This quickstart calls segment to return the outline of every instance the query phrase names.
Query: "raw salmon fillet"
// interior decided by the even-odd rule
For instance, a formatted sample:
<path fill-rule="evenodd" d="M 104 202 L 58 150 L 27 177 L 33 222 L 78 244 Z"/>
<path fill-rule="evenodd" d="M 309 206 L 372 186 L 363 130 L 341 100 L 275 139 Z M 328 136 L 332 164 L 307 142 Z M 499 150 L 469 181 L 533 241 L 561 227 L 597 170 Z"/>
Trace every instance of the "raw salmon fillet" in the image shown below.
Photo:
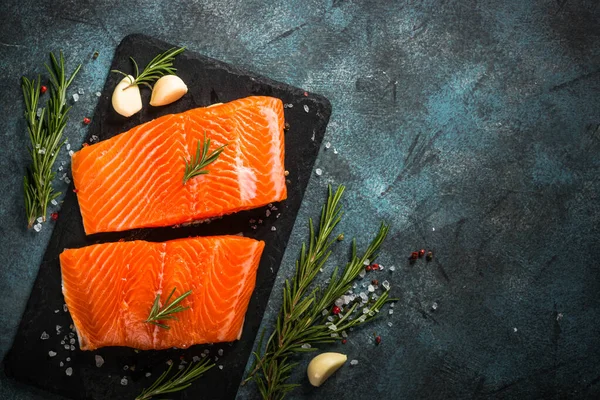
<path fill-rule="evenodd" d="M 92 350 L 106 346 L 126 346 L 144 350 L 176 347 L 185 348 L 195 344 L 233 341 L 240 338 L 245 315 L 254 286 L 258 266 L 265 242 L 237 236 L 216 236 L 210 237 L 182 239 L 160 243 L 137 241 L 100 244 L 77 249 L 65 250 L 60 256 L 64 298 L 74 322 L 81 350 Z M 161 306 L 173 288 L 177 288 L 171 302 L 189 289 L 193 292 L 179 304 L 190 309 L 174 314 L 178 320 L 160 320 L 171 328 L 165 329 L 146 322 L 157 294 L 161 294 Z"/>
<path fill-rule="evenodd" d="M 83 148 L 72 156 L 72 172 L 86 234 L 137 228 L 167 226 L 216 217 L 286 199 L 287 195 L 284 171 L 284 121 L 282 101 L 276 98 L 256 96 L 233 101 L 225 104 L 193 109 L 183 113 L 167 115 L 141 125 L 105 141 Z M 185 163 L 196 152 L 198 141 L 202 142 L 205 134 L 211 141 L 210 152 L 223 144 L 228 145 L 215 162 L 207 166 L 208 174 L 195 177 L 183 183 Z"/>

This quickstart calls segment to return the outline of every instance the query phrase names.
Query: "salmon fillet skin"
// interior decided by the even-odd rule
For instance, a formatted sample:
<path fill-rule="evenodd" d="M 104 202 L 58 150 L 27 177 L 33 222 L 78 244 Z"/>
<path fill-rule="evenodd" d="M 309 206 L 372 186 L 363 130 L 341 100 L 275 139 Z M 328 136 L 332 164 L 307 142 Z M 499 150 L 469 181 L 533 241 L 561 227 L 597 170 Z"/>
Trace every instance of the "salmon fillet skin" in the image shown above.
<path fill-rule="evenodd" d="M 235 341 L 240 338 L 246 312 L 255 284 L 257 270 L 264 247 L 264 242 L 238 236 L 213 236 L 181 239 L 159 243 L 136 241 L 99 244 L 77 249 L 66 249 L 60 256 L 63 294 L 77 333 L 81 350 L 92 350 L 107 346 L 125 346 L 143 350 L 173 348 L 185 348 L 197 344 Z M 174 287 L 176 290 L 171 301 L 191 289 L 191 294 L 183 299 L 179 305 L 190 308 L 174 314 L 177 320 L 161 320 L 171 328 L 167 329 L 146 322 L 157 294 L 161 295 L 161 307 Z"/>
<path fill-rule="evenodd" d="M 83 148 L 72 156 L 72 174 L 86 234 L 175 225 L 221 216 L 283 200 L 287 197 L 284 162 L 284 116 L 282 101 L 273 97 L 253 96 L 214 106 L 194 109 L 178 114 L 167 115 L 141 125 L 107 140 Z M 217 160 L 205 167 L 210 173 L 191 178 L 184 185 L 185 160 L 189 161 L 196 152 L 198 142 L 203 143 L 205 133 L 211 140 L 209 153 L 221 145 L 227 145 Z"/>

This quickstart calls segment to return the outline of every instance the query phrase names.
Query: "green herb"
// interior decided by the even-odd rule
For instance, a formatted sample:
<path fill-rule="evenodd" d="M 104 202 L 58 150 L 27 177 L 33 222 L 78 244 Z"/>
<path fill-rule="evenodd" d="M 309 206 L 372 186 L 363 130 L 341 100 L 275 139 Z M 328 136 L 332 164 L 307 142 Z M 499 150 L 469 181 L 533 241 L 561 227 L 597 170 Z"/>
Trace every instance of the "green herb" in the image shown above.
<path fill-rule="evenodd" d="M 338 334 L 332 337 L 332 333 L 338 333 L 371 320 L 388 300 L 387 290 L 375 301 L 369 305 L 366 313 L 354 314 L 358 305 L 357 301 L 331 324 L 327 319 L 336 299 L 342 296 L 350 289 L 353 282 L 365 268 L 364 263 L 375 259 L 379 248 L 387 235 L 389 227 L 382 223 L 376 236 L 362 255 L 357 255 L 356 242 L 352 242 L 351 259 L 341 272 L 336 267 L 331 276 L 329 283 L 324 287 L 318 284 L 314 287 L 313 282 L 318 275 L 331 253 L 330 248 L 336 240 L 330 238 L 334 229 L 340 220 L 342 213 L 339 203 L 345 187 L 341 186 L 333 194 L 330 186 L 326 204 L 322 207 L 319 229 L 315 232 L 312 219 L 308 220 L 310 235 L 308 248 L 303 244 L 296 265 L 295 274 L 291 281 L 286 279 L 283 290 L 283 303 L 277 319 L 274 331 L 263 346 L 265 331 L 262 332 L 250 371 L 243 383 L 254 381 L 263 399 L 282 399 L 290 391 L 300 385 L 287 383 L 293 369 L 298 363 L 290 361 L 292 357 L 302 353 L 316 350 L 313 345 L 334 342 L 341 339 Z"/>
<path fill-rule="evenodd" d="M 25 116 L 31 144 L 30 154 L 32 159 L 32 163 L 24 178 L 25 205 L 28 228 L 32 227 L 37 218 L 41 217 L 45 222 L 48 203 L 59 196 L 61 192 L 55 192 L 51 184 L 56 174 L 52 169 L 53 165 L 64 142 L 62 136 L 68 119 L 67 115 L 70 108 L 66 104 L 66 92 L 82 65 L 77 66 L 69 78 L 67 78 L 64 58 L 61 51 L 57 60 L 53 53 L 50 53 L 51 64 L 45 66 L 49 73 L 52 87 L 50 97 L 45 108 L 41 108 L 41 114 L 37 116 L 41 80 L 39 76 L 36 80 L 31 80 L 26 77 L 22 77 L 22 88 L 25 104 Z"/>
<path fill-rule="evenodd" d="M 161 308 L 160 303 L 160 294 L 157 295 L 152 307 L 148 318 L 145 322 L 153 324 L 165 329 L 171 329 L 168 325 L 163 324 L 157 321 L 166 320 L 178 320 L 173 314 L 189 309 L 189 307 L 183 307 L 178 304 L 193 292 L 191 290 L 186 292 L 170 303 L 169 302 L 176 289 L 175 287 L 167 298 L 166 302 Z"/>
<path fill-rule="evenodd" d="M 143 390 L 141 394 L 135 398 L 138 400 L 148 400 L 156 396 L 183 390 L 190 386 L 192 382 L 200 377 L 204 373 L 216 365 L 207 359 L 203 361 L 189 364 L 187 368 L 179 371 L 167 381 L 164 382 L 167 376 L 170 372 L 173 366 L 172 363 L 168 369 L 148 388 Z"/>
<path fill-rule="evenodd" d="M 135 78 L 131 83 L 131 85 L 145 85 L 152 89 L 151 83 L 152 83 L 164 75 L 170 75 L 175 74 L 176 70 L 173 66 L 174 58 L 185 50 L 185 46 L 180 48 L 172 48 L 167 51 L 156 56 L 144 69 L 140 75 L 137 62 L 131 56 L 130 58 L 134 66 L 135 72 Z M 130 75 L 118 70 L 110 70 L 113 72 L 121 74 L 127 77 Z"/>
<path fill-rule="evenodd" d="M 185 170 L 183 180 L 184 184 L 190 179 L 196 176 L 207 174 L 210 172 L 204 168 L 215 161 L 223 151 L 227 144 L 219 147 L 209 154 L 208 151 L 210 146 L 211 140 L 206 138 L 206 134 L 205 132 L 202 148 L 201 152 L 201 144 L 199 140 L 198 143 L 196 154 L 189 162 L 184 159 L 185 163 Z"/>

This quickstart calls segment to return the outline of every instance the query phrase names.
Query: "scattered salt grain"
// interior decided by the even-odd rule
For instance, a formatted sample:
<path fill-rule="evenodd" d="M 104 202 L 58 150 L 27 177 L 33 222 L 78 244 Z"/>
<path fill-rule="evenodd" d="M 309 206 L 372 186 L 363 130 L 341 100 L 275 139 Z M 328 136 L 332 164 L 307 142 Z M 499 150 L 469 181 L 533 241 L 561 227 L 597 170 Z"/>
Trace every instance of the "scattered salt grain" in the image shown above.
<path fill-rule="evenodd" d="M 101 92 L 95 92 L 95 94 L 98 98 L 99 97 L 101 96 Z"/>
<path fill-rule="evenodd" d="M 343 319 L 344 317 L 344 315 L 340 312 L 338 315 L 338 317 L 339 319 Z"/>
<path fill-rule="evenodd" d="M 358 364 L 358 360 L 354 359 L 352 361 L 351 359 L 350 365 L 354 366 Z"/>
<path fill-rule="evenodd" d="M 170 366 L 173 364 L 173 361 L 171 360 L 169 360 L 165 363 Z"/>
<path fill-rule="evenodd" d="M 49 351 L 48 353 L 49 357 L 54 357 L 58 354 L 57 353 L 53 351 Z"/>
<path fill-rule="evenodd" d="M 330 142 L 326 142 L 325 144 L 325 148 L 328 149 L 331 147 L 331 143 Z"/>
<path fill-rule="evenodd" d="M 333 316 L 328 316 L 327 319 L 329 322 L 333 322 L 334 319 Z"/>
<path fill-rule="evenodd" d="M 148 371 L 145 375 L 145 377 L 150 377 L 151 375 L 150 371 L 149 373 Z"/>
<path fill-rule="evenodd" d="M 274 226 L 272 226 L 271 229 L 271 231 L 276 231 L 276 227 Z"/>
<path fill-rule="evenodd" d="M 333 153 L 337 155 L 338 154 L 338 150 L 334 148 Z"/>
<path fill-rule="evenodd" d="M 70 345 L 66 344 L 65 343 L 64 347 L 67 351 L 68 350 L 70 349 Z"/>
<path fill-rule="evenodd" d="M 56 309 L 58 310 L 54 310 L 54 313 L 59 313 L 60 310 Z"/>
<path fill-rule="evenodd" d="M 380 264 L 379 265 L 379 270 L 382 271 L 384 270 L 384 266 Z"/>
<path fill-rule="evenodd" d="M 39 150 L 38 151 L 39 154 L 44 154 L 46 153 L 46 149 L 45 148 L 43 148 Z"/>
<path fill-rule="evenodd" d="M 66 359 L 67 362 L 70 362 L 71 360 L 70 356 L 69 358 L 68 356 Z"/>
<path fill-rule="evenodd" d="M 65 182 L 65 183 L 69 184 L 71 181 L 67 176 L 64 180 Z M 71 152 L 72 154 L 72 151 Z"/>
<path fill-rule="evenodd" d="M 64 362 L 62 360 L 59 364 L 60 367 L 63 367 L 64 366 Z"/>
<path fill-rule="evenodd" d="M 342 331 L 341 335 L 343 338 L 347 338 L 348 336 L 349 335 L 345 332 L 347 331 Z"/>
<path fill-rule="evenodd" d="M 218 349 L 218 354 L 219 356 L 223 356 L 223 349 Z"/>
<path fill-rule="evenodd" d="M 62 345 L 66 344 L 65 343 L 65 340 L 63 340 L 59 343 Z"/>
<path fill-rule="evenodd" d="M 375 291 L 375 287 L 372 285 L 368 285 L 367 289 L 368 289 L 369 292 L 373 292 Z"/>
<path fill-rule="evenodd" d="M 390 328 L 391 326 L 392 328 L 393 324 L 392 322 L 388 322 L 387 324 Z"/>
<path fill-rule="evenodd" d="M 390 309 L 389 312 L 390 315 L 392 315 L 394 311 L 393 309 Z"/>
<path fill-rule="evenodd" d="M 281 213 L 277 213 L 276 218 L 279 218 L 281 215 Z"/>
<path fill-rule="evenodd" d="M 78 88 L 78 93 L 79 95 L 83 95 L 85 92 L 83 88 Z"/>
<path fill-rule="evenodd" d="M 434 302 L 431 307 L 433 311 L 434 310 L 437 310 L 438 306 L 438 303 L 436 302 Z"/>
<path fill-rule="evenodd" d="M 76 349 L 74 345 L 71 345 L 70 348 L 71 351 L 75 351 L 75 349 Z"/>
<path fill-rule="evenodd" d="M 57 335 L 61 333 L 61 331 L 62 327 L 60 325 L 56 325 L 56 333 Z"/>
<path fill-rule="evenodd" d="M 183 365 L 179 365 L 178 368 L 180 370 L 182 370 L 186 367 Z"/>
<path fill-rule="evenodd" d="M 266 210 L 265 215 L 267 217 L 269 217 L 271 215 L 271 211 L 270 210 Z"/>
<path fill-rule="evenodd" d="M 515 327 L 513 328 L 514 332 L 517 332 L 519 330 Z"/>
<path fill-rule="evenodd" d="M 43 333 L 41 335 L 41 340 L 46 340 L 50 337 L 49 334 L 47 334 L 44 330 Z"/>
<path fill-rule="evenodd" d="M 370 259 L 369 261 L 368 259 L 364 261 L 363 264 L 363 265 L 367 266 L 370 265 Z"/>
<path fill-rule="evenodd" d="M 558 321 L 560 321 L 563 317 L 563 313 L 558 313 L 556 319 Z"/>
<path fill-rule="evenodd" d="M 302 344 L 301 347 L 301 348 L 306 349 L 312 348 L 310 347 L 312 346 L 308 343 L 304 343 L 306 344 Z"/>
<path fill-rule="evenodd" d="M 79 94 L 75 93 L 72 97 L 74 102 L 77 102 L 79 99 Z"/>
<path fill-rule="evenodd" d="M 331 333 L 331 337 L 339 337 L 338 333 Z"/>
<path fill-rule="evenodd" d="M 390 283 L 386 280 L 385 279 L 382 283 L 382 285 L 385 290 L 389 290 L 390 288 Z"/>
<path fill-rule="evenodd" d="M 394 308 L 395 304 L 396 303 L 391 302 L 393 303 L 390 303 L 390 308 Z"/>
<path fill-rule="evenodd" d="M 332 324 L 328 326 L 329 329 L 334 331 L 337 330 L 337 326 L 334 324 Z"/>
<path fill-rule="evenodd" d="M 71 376 L 73 372 L 73 369 L 70 367 L 69 367 L 65 370 L 65 374 L 68 376 Z"/>
<path fill-rule="evenodd" d="M 224 366 L 223 365 L 219 365 L 218 368 L 221 370 L 223 370 Z"/>
<path fill-rule="evenodd" d="M 192 359 L 193 362 L 197 362 L 200 361 L 200 357 L 196 356 L 193 356 Z"/>
<path fill-rule="evenodd" d="M 391 272 L 395 271 L 395 267 L 394 266 L 390 266 L 389 269 L 390 273 Z"/>
<path fill-rule="evenodd" d="M 96 367 L 100 368 L 104 364 L 104 360 L 102 356 L 98 355 L 95 355 L 95 361 Z"/>
<path fill-rule="evenodd" d="M 359 271 L 359 277 L 361 278 L 365 278 L 363 277 L 367 274 L 366 273 L 365 269 L 361 269 L 360 273 Z"/>
<path fill-rule="evenodd" d="M 371 295 L 372 300 L 377 300 L 378 298 L 378 297 L 374 292 L 372 296 Z"/>
<path fill-rule="evenodd" d="M 364 315 L 365 314 L 369 313 L 369 311 L 370 311 L 368 307 L 364 307 L 362 311 Z"/>
<path fill-rule="evenodd" d="M 323 311 L 322 309 L 322 315 L 324 316 L 328 314 L 328 310 L 324 309 Z"/>
<path fill-rule="evenodd" d="M 70 339 L 70 344 L 75 344 L 75 339 L 73 338 Z"/>
<path fill-rule="evenodd" d="M 215 363 L 217 361 L 218 361 L 219 358 L 216 356 L 214 358 Z"/>
<path fill-rule="evenodd" d="M 336 299 L 334 304 L 339 307 L 340 307 L 344 304 L 344 300 L 341 296 L 340 298 Z"/>
<path fill-rule="evenodd" d="M 206 354 L 202 353 L 201 356 L 202 358 L 206 358 L 208 356 Z"/>
<path fill-rule="evenodd" d="M 42 226 L 39 222 L 38 224 L 35 224 L 34 227 L 33 227 L 36 232 L 40 232 L 42 228 Z"/>
<path fill-rule="evenodd" d="M 435 228 L 432 228 L 432 231 L 435 231 Z"/>
<path fill-rule="evenodd" d="M 37 117 L 41 117 L 42 112 L 42 108 L 38 108 L 36 113 Z"/>
<path fill-rule="evenodd" d="M 203 352 L 203 353 L 208 355 L 210 352 L 210 350 L 209 349 L 205 349 Z"/>
<path fill-rule="evenodd" d="M 321 176 L 323 172 L 321 168 L 317 168 L 315 171 L 316 175 Z"/>
<path fill-rule="evenodd" d="M 123 377 L 120 382 L 122 384 L 120 385 L 126 386 L 128 384 L 128 380 L 127 377 Z"/>
<path fill-rule="evenodd" d="M 99 139 L 100 138 L 96 135 L 92 135 L 90 139 L 91 142 L 93 143 L 98 141 Z"/>
<path fill-rule="evenodd" d="M 68 156 L 73 156 L 74 155 L 74 151 L 72 150 L 70 150 L 68 154 L 70 155 Z"/>
<path fill-rule="evenodd" d="M 123 371 L 124 369 L 125 371 L 129 369 L 129 367 L 130 366 L 126 365 L 123 367 Z"/>
<path fill-rule="evenodd" d="M 309 108 L 308 105 L 304 105 L 303 107 L 305 112 L 307 113 L 309 112 Z"/>
<path fill-rule="evenodd" d="M 364 302 L 368 301 L 368 296 L 365 294 L 367 293 L 361 292 L 359 295 Z"/>

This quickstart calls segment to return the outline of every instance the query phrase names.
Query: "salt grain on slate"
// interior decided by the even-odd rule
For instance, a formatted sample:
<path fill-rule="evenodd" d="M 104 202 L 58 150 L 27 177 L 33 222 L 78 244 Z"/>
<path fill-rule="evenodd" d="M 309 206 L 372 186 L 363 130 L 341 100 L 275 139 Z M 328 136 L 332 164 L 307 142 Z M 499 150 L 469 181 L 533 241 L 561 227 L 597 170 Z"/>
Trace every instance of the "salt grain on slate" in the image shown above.
<path fill-rule="evenodd" d="M 95 361 L 96 367 L 100 368 L 104 364 L 104 360 L 102 356 L 98 355 L 95 355 Z"/>
<path fill-rule="evenodd" d="M 61 361 L 59 364 L 60 367 L 63 367 L 64 366 L 64 362 Z"/>
<path fill-rule="evenodd" d="M 350 365 L 354 366 L 358 364 L 358 360 L 354 359 L 352 361 L 351 359 Z"/>
<path fill-rule="evenodd" d="M 328 314 L 328 310 L 324 309 L 323 311 L 322 309 L 322 315 L 324 316 Z"/>
<path fill-rule="evenodd" d="M 70 345 L 66 344 L 65 343 L 64 347 L 67 351 L 68 350 L 70 349 Z"/>
<path fill-rule="evenodd" d="M 180 370 L 182 370 L 186 367 L 183 365 L 179 365 L 178 368 Z"/>
<path fill-rule="evenodd" d="M 34 227 L 33 227 L 36 232 L 40 232 L 42 228 L 42 226 L 39 222 L 38 224 L 35 224 Z"/>
<path fill-rule="evenodd" d="M 331 143 L 330 142 L 326 142 L 325 144 L 325 148 L 328 149 L 331 147 Z"/>
<path fill-rule="evenodd" d="M 393 309 L 390 309 L 389 312 L 390 315 L 392 315 L 394 311 Z"/>
<path fill-rule="evenodd" d="M 224 368 L 223 365 L 219 365 L 218 368 L 221 370 Z"/>
<path fill-rule="evenodd" d="M 70 356 L 69 358 L 68 356 L 66 359 L 67 362 L 70 362 L 71 360 Z"/>
<path fill-rule="evenodd" d="M 303 107 L 305 112 L 307 113 L 309 112 L 309 108 L 308 105 L 304 105 Z"/>
<path fill-rule="evenodd" d="M 317 168 L 315 171 L 316 175 L 321 176 L 323 172 L 321 168 Z"/>
<path fill-rule="evenodd" d="M 368 285 L 368 291 L 370 292 L 374 292 L 375 290 L 374 286 L 372 285 Z"/>
<path fill-rule="evenodd" d="M 65 370 L 65 374 L 68 376 L 71 376 L 73 372 L 73 369 L 70 367 L 69 367 Z"/>
<path fill-rule="evenodd" d="M 98 97 L 102 96 L 101 95 L 101 92 L 97 92 L 94 94 Z"/>
<path fill-rule="evenodd" d="M 43 333 L 41 335 L 41 340 L 46 340 L 50 337 L 44 330 Z"/>
<path fill-rule="evenodd" d="M 218 355 L 221 356 L 223 356 L 223 349 L 219 349 L 218 351 Z"/>
<path fill-rule="evenodd" d="M 54 311 L 54 313 L 58 313 L 60 311 L 58 309 Z"/>
<path fill-rule="evenodd" d="M 272 226 L 271 229 L 271 231 L 276 231 L 276 227 L 274 226 Z"/>
<path fill-rule="evenodd" d="M 78 93 L 79 95 L 83 95 L 85 93 L 83 88 L 78 88 Z"/>
<path fill-rule="evenodd" d="M 53 351 L 49 351 L 48 353 L 49 357 L 54 357 L 58 354 L 57 353 Z"/>
<path fill-rule="evenodd" d="M 129 368 L 128 364 L 127 366 L 126 364 L 123 368 L 123 370 L 128 370 Z"/>
<path fill-rule="evenodd" d="M 304 349 L 308 349 L 311 348 L 311 345 L 308 343 L 306 343 L 300 346 Z"/>
<path fill-rule="evenodd" d="M 385 290 L 389 290 L 390 288 L 390 283 L 386 280 L 385 279 L 382 283 L 382 287 L 383 286 Z"/>
<path fill-rule="evenodd" d="M 148 371 L 145 375 L 146 377 L 150 377 L 151 375 L 150 371 L 149 373 Z"/>
<path fill-rule="evenodd" d="M 388 322 L 387 324 L 390 328 L 391 327 L 393 326 L 392 322 Z"/>
<path fill-rule="evenodd" d="M 74 102 L 77 102 L 79 99 L 79 94 L 75 93 L 72 97 Z"/>
<path fill-rule="evenodd" d="M 63 304 L 63 311 L 66 312 L 68 311 L 67 305 L 65 304 Z"/>
<path fill-rule="evenodd" d="M 66 150 L 70 150 L 71 148 L 71 146 L 68 142 L 65 147 L 66 147 Z"/>
<path fill-rule="evenodd" d="M 192 362 L 198 362 L 200 359 L 201 358 L 197 356 L 193 356 L 192 360 L 194 361 Z"/>
<path fill-rule="evenodd" d="M 123 377 L 120 382 L 122 384 L 120 385 L 126 386 L 128 384 L 128 380 L 127 377 Z"/>
<path fill-rule="evenodd" d="M 74 155 L 74 151 L 72 150 L 69 151 L 69 156 L 73 156 Z"/>
<path fill-rule="evenodd" d="M 74 345 L 71 345 L 70 348 L 71 351 L 74 351 L 76 349 Z"/>

